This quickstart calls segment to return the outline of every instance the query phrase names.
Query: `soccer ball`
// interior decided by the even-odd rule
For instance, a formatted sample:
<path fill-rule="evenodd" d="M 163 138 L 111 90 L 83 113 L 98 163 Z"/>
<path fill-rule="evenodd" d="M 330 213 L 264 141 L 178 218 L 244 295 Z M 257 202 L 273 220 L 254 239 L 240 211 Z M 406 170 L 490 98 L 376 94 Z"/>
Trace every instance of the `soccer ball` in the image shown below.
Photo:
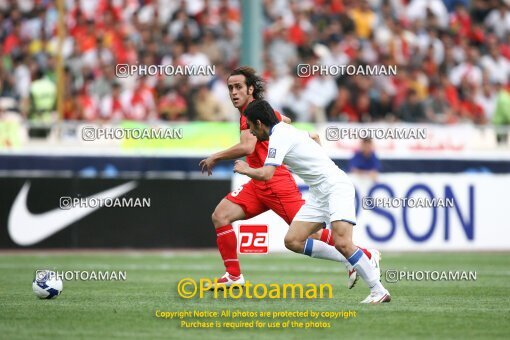
<path fill-rule="evenodd" d="M 35 278 L 32 285 L 33 291 L 35 295 L 41 299 L 51 299 L 56 297 L 62 293 L 63 287 L 63 283 L 61 279 L 57 277 L 56 273 L 52 271 L 48 270 L 37 270 Z"/>

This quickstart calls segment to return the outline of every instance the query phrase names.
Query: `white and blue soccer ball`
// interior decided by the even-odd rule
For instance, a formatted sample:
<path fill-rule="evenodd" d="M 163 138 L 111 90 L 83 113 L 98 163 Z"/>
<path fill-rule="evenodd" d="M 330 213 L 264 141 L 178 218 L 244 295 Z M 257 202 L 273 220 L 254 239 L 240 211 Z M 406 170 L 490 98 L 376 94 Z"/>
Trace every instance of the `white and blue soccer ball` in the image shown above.
<path fill-rule="evenodd" d="M 43 299 L 50 299 L 55 298 L 62 293 L 63 287 L 63 283 L 61 279 L 57 276 L 55 272 L 48 270 L 37 270 L 35 278 L 32 285 L 33 291 L 38 298 Z"/>

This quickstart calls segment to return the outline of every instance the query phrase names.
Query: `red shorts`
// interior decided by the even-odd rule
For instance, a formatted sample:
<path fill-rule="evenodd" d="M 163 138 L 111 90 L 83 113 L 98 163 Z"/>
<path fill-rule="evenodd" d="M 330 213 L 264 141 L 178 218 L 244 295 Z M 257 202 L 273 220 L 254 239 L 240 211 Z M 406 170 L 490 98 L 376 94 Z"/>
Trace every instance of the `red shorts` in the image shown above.
<path fill-rule="evenodd" d="M 295 216 L 305 202 L 302 197 L 294 181 L 290 182 L 285 182 L 279 181 L 277 185 L 273 184 L 272 185 L 258 186 L 253 183 L 253 179 L 248 182 L 227 195 L 226 199 L 242 207 L 245 214 L 245 218 L 248 219 L 258 215 L 268 210 L 272 210 L 290 225 Z"/>

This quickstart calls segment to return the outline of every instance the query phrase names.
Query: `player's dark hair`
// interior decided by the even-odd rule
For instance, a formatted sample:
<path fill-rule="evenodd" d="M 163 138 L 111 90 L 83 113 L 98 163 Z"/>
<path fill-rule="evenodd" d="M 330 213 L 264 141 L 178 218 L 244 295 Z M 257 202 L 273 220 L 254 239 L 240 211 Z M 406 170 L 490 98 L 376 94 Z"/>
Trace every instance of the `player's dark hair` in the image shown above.
<path fill-rule="evenodd" d="M 263 100 L 254 100 L 248 105 L 244 112 L 245 116 L 254 124 L 259 119 L 265 126 L 272 127 L 278 123 L 280 123 L 272 107 L 267 101 Z"/>
<path fill-rule="evenodd" d="M 254 89 L 252 94 L 254 99 L 263 99 L 263 95 L 265 90 L 265 82 L 261 77 L 257 75 L 255 70 L 252 67 L 242 66 L 235 69 L 230 73 L 229 77 L 235 75 L 244 75 L 247 88 L 251 87 L 252 85 Z"/>

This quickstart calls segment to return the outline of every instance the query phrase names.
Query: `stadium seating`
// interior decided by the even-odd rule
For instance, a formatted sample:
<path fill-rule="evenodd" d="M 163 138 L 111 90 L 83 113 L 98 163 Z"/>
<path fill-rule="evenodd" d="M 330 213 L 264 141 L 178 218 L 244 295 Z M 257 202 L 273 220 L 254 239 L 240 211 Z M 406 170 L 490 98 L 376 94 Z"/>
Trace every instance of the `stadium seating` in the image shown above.
<path fill-rule="evenodd" d="M 359 122 L 408 120 L 409 115 L 399 115 L 410 93 L 417 93 L 420 105 L 427 113 L 424 122 L 453 124 L 466 121 L 484 125 L 493 121 L 499 96 L 509 90 L 510 62 L 510 1 L 423 0 L 318 0 L 292 1 L 264 1 L 264 69 L 260 70 L 267 82 L 268 96 L 274 106 L 298 121 L 340 121 Z M 54 115 L 48 107 L 56 108 L 56 75 L 58 35 L 58 13 L 54 2 L 27 1 L 20 2 L 0 1 L 1 20 L 0 33 L 2 63 L 0 67 L 0 97 L 15 100 L 8 109 L 31 122 L 53 122 L 58 119 L 96 121 L 131 119 L 140 120 L 236 120 L 236 113 L 228 101 L 224 76 L 240 62 L 241 14 L 239 1 L 136 1 L 111 1 L 101 0 L 66 2 L 65 17 L 66 34 L 62 50 L 65 67 L 63 112 Z M 399 65 L 396 77 L 340 77 L 331 80 L 335 85 L 329 97 L 320 102 L 312 100 L 318 85 L 309 78 L 297 78 L 295 68 L 298 63 L 373 64 L 378 63 Z M 180 65 L 197 61 L 216 66 L 216 77 L 197 83 L 182 77 L 164 76 L 117 78 L 113 72 L 116 64 L 137 64 Z M 215 114 L 203 114 L 204 101 L 219 108 Z M 382 98 L 389 95 L 389 103 L 384 112 L 378 112 Z M 444 94 L 444 100 L 430 95 L 437 89 Z M 442 112 L 432 109 L 445 101 Z M 510 124 L 508 120 L 497 119 L 499 125 Z"/>

